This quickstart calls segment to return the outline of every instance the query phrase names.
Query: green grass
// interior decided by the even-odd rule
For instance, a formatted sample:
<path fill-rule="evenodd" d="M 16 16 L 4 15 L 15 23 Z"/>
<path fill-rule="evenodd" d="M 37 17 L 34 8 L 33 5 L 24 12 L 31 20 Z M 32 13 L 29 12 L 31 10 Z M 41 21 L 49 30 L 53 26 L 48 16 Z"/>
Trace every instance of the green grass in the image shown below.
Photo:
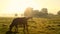
<path fill-rule="evenodd" d="M 29 30 L 29 33 L 32 34 L 60 34 L 60 19 L 53 19 L 41 18 L 34 18 L 32 19 L 36 22 L 29 22 L 29 21 L 33 21 L 30 19 L 28 21 L 28 23 L 29 27 L 28 26 Z M 0 34 L 5 34 L 6 32 L 7 31 L 8 31 L 9 26 L 13 20 L 15 18 L 10 18 L 2 17 L 4 18 L 0 17 Z M 22 30 L 23 32 L 23 30 L 24 29 L 19 27 L 19 33 L 23 34 Z M 3 24 L 6 24 L 8 26 L 3 26 Z M 14 32 L 14 29 L 13 30 Z"/>

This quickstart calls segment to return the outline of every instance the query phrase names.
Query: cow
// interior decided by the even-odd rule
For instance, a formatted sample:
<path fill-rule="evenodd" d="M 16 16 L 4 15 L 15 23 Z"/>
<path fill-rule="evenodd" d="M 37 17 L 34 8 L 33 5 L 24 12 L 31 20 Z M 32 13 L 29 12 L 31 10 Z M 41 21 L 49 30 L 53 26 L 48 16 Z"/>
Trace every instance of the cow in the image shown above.
<path fill-rule="evenodd" d="M 28 19 L 32 18 L 31 19 L 33 18 L 31 17 L 26 18 L 28 17 L 20 17 L 22 18 L 17 18 L 13 19 L 13 20 L 9 27 L 9 31 L 12 31 L 12 29 L 15 25 L 16 29 L 16 33 L 18 30 L 18 25 L 22 26 L 24 29 L 23 30 L 24 34 L 26 34 L 26 32 L 27 30 L 27 34 L 29 34 L 28 27 L 28 22 L 27 24 Z M 26 31 L 25 30 L 26 28 Z"/>

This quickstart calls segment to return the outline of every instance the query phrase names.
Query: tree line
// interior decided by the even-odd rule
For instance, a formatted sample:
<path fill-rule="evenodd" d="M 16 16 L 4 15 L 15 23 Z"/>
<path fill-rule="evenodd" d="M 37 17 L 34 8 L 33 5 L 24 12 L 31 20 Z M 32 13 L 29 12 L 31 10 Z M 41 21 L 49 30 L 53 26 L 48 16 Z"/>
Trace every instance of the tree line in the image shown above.
<path fill-rule="evenodd" d="M 60 12 L 59 10 L 55 16 L 53 13 L 48 13 L 48 9 L 46 8 L 42 8 L 41 11 L 37 10 L 33 10 L 33 8 L 29 7 L 25 10 L 24 15 L 25 16 L 35 17 L 46 18 L 53 18 L 51 17 L 55 18 L 53 17 L 59 17 L 60 16 Z"/>
<path fill-rule="evenodd" d="M 60 17 L 60 12 L 59 10 L 55 16 L 53 13 L 48 13 L 48 9 L 47 8 L 43 8 L 39 11 L 40 10 L 34 10 L 33 8 L 29 7 L 25 9 L 27 10 L 24 11 L 24 16 L 29 17 L 35 17 L 46 18 L 51 18 Z M 17 16 L 17 14 L 14 15 Z"/>

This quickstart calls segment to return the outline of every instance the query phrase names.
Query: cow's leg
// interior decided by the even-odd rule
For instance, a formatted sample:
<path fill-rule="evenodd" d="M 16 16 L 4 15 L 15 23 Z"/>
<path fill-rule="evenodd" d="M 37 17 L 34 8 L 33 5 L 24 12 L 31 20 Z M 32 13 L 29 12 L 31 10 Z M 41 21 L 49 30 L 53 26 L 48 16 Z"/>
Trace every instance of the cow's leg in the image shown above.
<path fill-rule="evenodd" d="M 24 34 L 26 34 L 25 29 L 25 25 L 23 25 L 23 30 Z"/>
<path fill-rule="evenodd" d="M 15 32 L 18 32 L 18 27 L 19 26 L 15 25 Z"/>
<path fill-rule="evenodd" d="M 26 25 L 26 28 L 27 34 L 29 34 L 28 27 L 27 23 Z"/>

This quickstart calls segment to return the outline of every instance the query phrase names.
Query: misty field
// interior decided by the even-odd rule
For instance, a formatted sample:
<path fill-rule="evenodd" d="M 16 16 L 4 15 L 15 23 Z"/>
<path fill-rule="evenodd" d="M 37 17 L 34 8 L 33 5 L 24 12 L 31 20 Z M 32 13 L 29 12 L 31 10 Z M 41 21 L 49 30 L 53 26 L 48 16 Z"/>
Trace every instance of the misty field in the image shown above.
<path fill-rule="evenodd" d="M 33 21 L 34 21 L 36 22 L 31 22 L 32 20 L 30 19 L 29 18 L 28 22 L 29 28 L 28 26 L 29 30 L 29 33 L 32 34 L 60 34 L 60 18 L 55 18 L 51 19 L 47 18 L 33 18 Z M 15 18 L 12 18 L 8 17 L 10 18 L 6 17 L 0 17 L 0 34 L 5 34 L 6 32 L 7 30 L 8 32 L 9 26 L 13 20 Z M 23 28 L 21 27 L 17 28 L 19 29 L 18 32 L 22 34 L 23 34 Z M 13 30 L 14 32 L 14 27 Z"/>

